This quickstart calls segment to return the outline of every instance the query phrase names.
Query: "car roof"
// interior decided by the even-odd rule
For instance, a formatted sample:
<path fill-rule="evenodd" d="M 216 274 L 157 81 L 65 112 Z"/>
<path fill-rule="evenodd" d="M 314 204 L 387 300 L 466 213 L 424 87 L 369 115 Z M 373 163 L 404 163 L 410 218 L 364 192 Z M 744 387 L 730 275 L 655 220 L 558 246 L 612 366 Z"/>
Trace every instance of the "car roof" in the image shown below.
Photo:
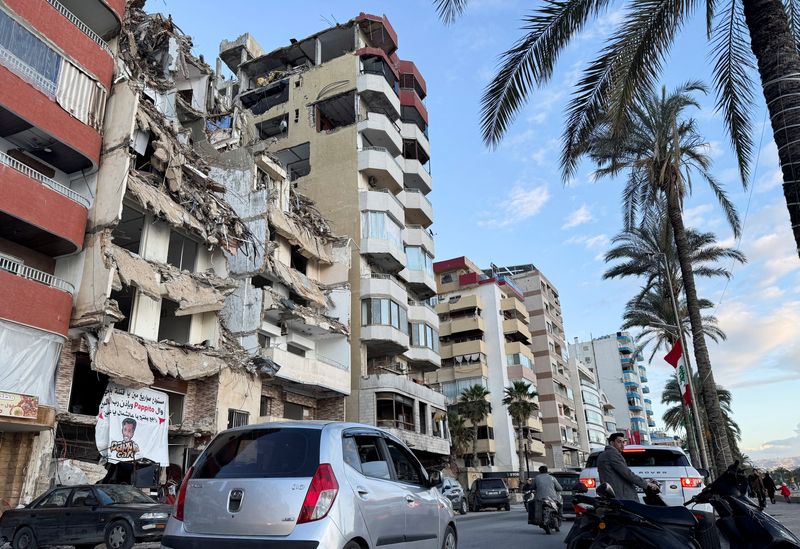
<path fill-rule="evenodd" d="M 651 450 L 668 451 L 675 453 L 685 454 L 682 448 L 675 446 L 651 445 L 626 445 L 624 451 L 644 451 Z M 590 455 L 593 456 L 597 456 L 605 450 L 598 450 L 593 451 Z"/>
<path fill-rule="evenodd" d="M 229 429 L 223 432 L 247 431 L 257 428 L 304 429 L 343 431 L 350 429 L 362 429 L 380 433 L 395 440 L 399 440 L 396 436 L 385 430 L 375 426 L 361 423 L 351 422 L 320 420 L 289 420 L 285 421 L 267 422 L 246 425 Z"/>

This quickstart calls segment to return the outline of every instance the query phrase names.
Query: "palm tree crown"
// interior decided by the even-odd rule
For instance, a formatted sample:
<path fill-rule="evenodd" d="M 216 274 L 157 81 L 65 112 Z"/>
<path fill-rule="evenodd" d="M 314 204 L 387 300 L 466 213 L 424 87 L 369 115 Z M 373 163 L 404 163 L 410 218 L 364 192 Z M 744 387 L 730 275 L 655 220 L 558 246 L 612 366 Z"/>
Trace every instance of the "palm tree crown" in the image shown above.
<path fill-rule="evenodd" d="M 537 395 L 537 393 L 531 384 L 523 380 L 514 380 L 511 385 L 506 387 L 504 391 L 504 397 L 502 401 L 508 410 L 509 414 L 517 425 L 518 435 L 518 465 L 520 482 L 522 482 L 524 469 L 523 465 L 524 461 L 524 427 L 528 420 L 534 412 L 538 410 L 538 406 L 534 400 Z"/>
<path fill-rule="evenodd" d="M 488 389 L 481 385 L 476 384 L 463 390 L 459 397 L 459 410 L 461 414 L 469 420 L 472 425 L 472 466 L 476 468 L 478 463 L 477 448 L 477 437 L 479 424 L 483 422 L 491 411 L 491 405 L 487 399 L 490 393 Z"/>

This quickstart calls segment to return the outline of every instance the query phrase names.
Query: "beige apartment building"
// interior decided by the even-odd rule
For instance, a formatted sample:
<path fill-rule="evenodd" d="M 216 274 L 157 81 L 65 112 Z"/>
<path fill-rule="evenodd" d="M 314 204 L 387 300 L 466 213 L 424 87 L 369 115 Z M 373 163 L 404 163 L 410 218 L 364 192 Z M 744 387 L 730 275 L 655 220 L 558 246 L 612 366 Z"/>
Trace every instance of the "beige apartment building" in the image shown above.
<path fill-rule="evenodd" d="M 440 460 L 449 454 L 444 395 L 425 385 L 424 375 L 440 368 L 438 316 L 427 300 L 437 292 L 433 272 L 434 242 L 429 228 L 433 221 L 431 204 L 426 196 L 431 190 L 425 80 L 412 62 L 397 57 L 398 37 L 387 18 L 362 13 L 353 19 L 266 53 L 247 35 L 220 45 L 220 58 L 237 75 L 234 82 L 220 82 L 220 92 L 235 99 L 236 111 L 231 131 L 243 134 L 256 153 L 267 151 L 286 167 L 290 187 L 313 200 L 336 234 L 351 241 L 348 281 L 350 291 L 350 394 L 346 401 L 345 418 L 385 427 L 407 441 L 422 459 Z"/>
<path fill-rule="evenodd" d="M 459 394 L 473 385 L 485 386 L 490 393 L 491 412 L 478 429 L 478 464 L 471 463 L 472 451 L 471 444 L 461 455 L 465 465 L 478 468 L 484 473 L 512 475 L 518 472 L 517 432 L 503 402 L 504 390 L 515 380 L 524 380 L 536 387 L 536 379 L 533 370 L 533 355 L 528 346 L 531 340 L 531 334 L 528 328 L 528 314 L 524 306 L 522 293 L 508 279 L 488 276 L 465 256 L 434 263 L 434 271 L 437 278 L 440 349 L 442 366 L 439 370 L 426 374 L 426 381 L 442 390 L 451 408 L 457 410 Z M 533 471 L 543 462 L 544 446 L 541 441 L 542 423 L 537 413 L 529 419 L 523 430 L 523 447 L 527 453 L 529 467 Z"/>
<path fill-rule="evenodd" d="M 577 369 L 569 364 L 563 319 L 558 291 L 552 283 L 532 264 L 505 267 L 492 267 L 492 275 L 510 278 L 523 295 L 525 307 L 529 315 L 529 325 L 532 337 L 529 347 L 533 354 L 543 425 L 542 440 L 546 450 L 546 460 L 549 467 L 558 469 L 583 467 L 589 448 L 582 440 L 579 418 L 584 416 L 580 390 L 580 381 Z"/>

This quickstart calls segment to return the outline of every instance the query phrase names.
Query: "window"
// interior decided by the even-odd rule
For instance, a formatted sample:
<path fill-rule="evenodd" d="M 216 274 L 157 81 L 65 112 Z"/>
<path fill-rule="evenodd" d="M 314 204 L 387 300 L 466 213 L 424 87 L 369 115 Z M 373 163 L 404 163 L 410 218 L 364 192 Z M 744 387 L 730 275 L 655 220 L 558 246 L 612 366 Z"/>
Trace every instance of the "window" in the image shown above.
<path fill-rule="evenodd" d="M 589 441 L 594 443 L 601 444 L 605 444 L 606 442 L 605 435 L 602 431 L 598 431 L 593 429 L 588 429 L 588 433 Z"/>
<path fill-rule="evenodd" d="M 168 395 L 169 417 L 169 425 L 177 425 L 181 424 L 183 420 L 183 416 L 185 397 L 183 394 L 167 391 L 164 392 Z"/>
<path fill-rule="evenodd" d="M 428 419 L 427 417 L 428 413 L 428 409 L 427 404 L 420 402 L 419 405 L 420 429 L 420 433 L 427 434 L 427 427 Z"/>
<path fill-rule="evenodd" d="M 456 281 L 456 277 L 455 273 L 449 272 L 447 273 L 443 273 L 440 278 L 441 283 L 443 284 L 447 284 L 452 283 Z"/>
<path fill-rule="evenodd" d="M 426 252 L 422 247 L 416 246 L 406 246 L 405 251 L 407 260 L 406 267 L 412 271 L 421 271 L 433 276 L 433 257 Z"/>
<path fill-rule="evenodd" d="M 181 270 L 194 271 L 198 252 L 198 243 L 188 237 L 176 232 L 171 232 L 170 236 L 167 260 L 167 263 Z"/>
<path fill-rule="evenodd" d="M 384 212 L 366 211 L 362 213 L 362 238 L 369 238 L 388 241 L 398 249 L 403 251 L 404 247 L 402 237 L 402 227 L 392 218 Z"/>
<path fill-rule="evenodd" d="M 599 407 L 601 406 L 600 400 L 598 396 L 592 392 L 586 391 L 588 390 L 584 390 L 580 393 L 582 393 L 583 400 L 585 404 L 593 405 Z"/>
<path fill-rule="evenodd" d="M 39 508 L 60 508 L 65 507 L 72 488 L 62 488 L 55 490 L 43 499 L 36 507 Z"/>
<path fill-rule="evenodd" d="M 388 464 L 379 445 L 380 443 L 379 439 L 371 436 L 355 436 L 351 438 L 355 441 L 356 450 L 358 458 L 358 466 L 353 467 L 367 477 L 389 480 L 391 476 Z M 345 458 L 349 464 L 353 461 L 355 456 L 352 456 L 352 448 L 349 450 L 350 456 Z M 350 437 L 346 436 L 345 440 Z"/>
<path fill-rule="evenodd" d="M 240 427 L 249 424 L 249 412 L 232 409 L 228 409 L 228 423 L 227 428 Z"/>
<path fill-rule="evenodd" d="M 351 91 L 319 102 L 315 105 L 316 129 L 319 132 L 330 131 L 340 127 L 351 125 L 356 122 L 355 99 L 355 91 Z"/>
<path fill-rule="evenodd" d="M 137 210 L 124 205 L 122 211 L 121 217 L 119 222 L 112 232 L 112 237 L 113 243 L 134 253 L 138 254 L 140 250 L 141 237 L 144 225 L 145 215 Z"/>
<path fill-rule="evenodd" d="M 73 494 L 70 504 L 71 507 L 75 507 L 86 506 L 86 501 L 89 497 L 94 495 L 91 488 L 76 488 Z"/>
<path fill-rule="evenodd" d="M 68 409 L 70 413 L 92 416 L 96 416 L 108 383 L 108 376 L 92 370 L 89 355 L 85 353 L 76 353 L 76 360 L 73 372 L 72 384 Z"/>
<path fill-rule="evenodd" d="M 306 357 L 306 350 L 301 347 L 298 346 L 291 343 L 287 343 L 287 351 L 292 354 L 302 357 Z"/>
<path fill-rule="evenodd" d="M 408 328 L 407 313 L 406 308 L 389 299 L 383 298 L 377 299 L 362 299 L 362 317 L 361 322 L 362 326 L 373 325 L 389 325 L 407 334 Z"/>
<path fill-rule="evenodd" d="M 407 450 L 394 441 L 389 439 L 384 439 L 393 463 L 397 480 L 401 482 L 417 485 L 422 485 L 425 477 L 422 471 L 422 467 L 413 455 Z"/>
<path fill-rule="evenodd" d="M 617 428 L 616 423 L 612 422 L 606 422 L 605 424 L 607 432 L 612 433 L 617 432 Z"/>
<path fill-rule="evenodd" d="M 481 440 L 494 440 L 494 432 L 492 427 L 482 426 L 478 426 L 478 434 L 477 438 Z"/>
<path fill-rule="evenodd" d="M 284 405 L 284 416 L 286 419 L 299 420 L 309 420 L 313 419 L 312 409 L 295 403 L 285 402 Z"/>
<path fill-rule="evenodd" d="M 520 353 L 515 353 L 507 356 L 507 365 L 510 366 L 517 365 L 521 365 L 529 369 L 533 369 L 533 361 L 528 357 Z"/>
<path fill-rule="evenodd" d="M 114 325 L 115 328 L 122 331 L 128 332 L 130 328 L 130 321 L 136 297 L 136 288 L 131 286 L 123 286 L 120 291 L 112 290 L 109 297 L 117 302 L 119 310 L 123 315 L 125 317 Z"/>
<path fill-rule="evenodd" d="M 376 393 L 377 417 L 377 427 L 383 427 L 394 428 L 415 431 L 414 414 L 414 400 L 399 394 L 388 392 L 381 393 Z"/>
<path fill-rule="evenodd" d="M 264 349 L 268 349 L 271 345 L 271 340 L 270 336 L 262 332 L 258 332 L 257 337 L 258 343 L 260 348 Z"/>
<path fill-rule="evenodd" d="M 159 341 L 167 339 L 181 344 L 185 344 L 189 342 L 191 322 L 191 315 L 177 316 L 178 303 L 162 297 L 158 335 L 157 337 Z"/>
<path fill-rule="evenodd" d="M 32 74 L 26 78 L 51 95 L 55 95 L 61 63 L 61 58 L 59 54 L 8 15 L 5 11 L 0 10 L 0 46 L 32 70 Z"/>
<path fill-rule="evenodd" d="M 307 270 L 308 260 L 301 252 L 301 247 L 292 245 L 291 247 L 290 262 L 290 267 L 298 271 L 303 274 L 307 274 Z"/>
<path fill-rule="evenodd" d="M 431 349 L 437 352 L 439 351 L 439 340 L 438 331 L 433 329 L 432 327 L 424 323 L 410 323 L 411 333 L 411 345 L 414 347 L 423 347 Z"/>
<path fill-rule="evenodd" d="M 643 452 L 622 452 L 626 462 L 629 467 L 639 466 L 662 467 L 689 467 L 690 464 L 687 458 L 682 452 L 668 449 L 648 449 Z M 596 467 L 597 454 L 593 454 L 588 458 L 586 467 Z"/>
<path fill-rule="evenodd" d="M 272 398 L 262 395 L 260 398 L 260 404 L 259 415 L 263 417 L 263 416 L 267 416 L 271 415 L 271 410 Z"/>
<path fill-rule="evenodd" d="M 592 423 L 601 426 L 603 425 L 603 417 L 600 413 L 590 410 L 586 409 L 584 410 L 587 423 Z"/>

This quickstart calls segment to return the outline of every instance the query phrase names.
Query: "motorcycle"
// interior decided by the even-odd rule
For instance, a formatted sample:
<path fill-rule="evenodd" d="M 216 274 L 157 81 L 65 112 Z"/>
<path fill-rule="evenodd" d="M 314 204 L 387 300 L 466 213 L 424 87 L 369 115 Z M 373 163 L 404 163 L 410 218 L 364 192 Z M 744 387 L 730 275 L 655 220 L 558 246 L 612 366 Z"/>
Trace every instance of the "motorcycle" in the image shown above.
<path fill-rule="evenodd" d="M 633 548 L 684 549 L 688 547 L 698 549 L 717 549 L 722 546 L 720 535 L 731 549 L 800 549 L 800 540 L 776 520 L 758 509 L 757 505 L 742 495 L 739 489 L 740 475 L 737 461 L 722 475 L 681 507 L 667 507 L 654 488 L 645 491 L 645 504 L 634 501 L 614 499 L 613 489 L 607 484 L 599 485 L 596 498 L 576 493 L 574 502 L 581 508 L 581 514 L 565 540 L 568 549 Z M 716 514 L 687 509 L 689 505 L 710 503 Z"/>
<path fill-rule="evenodd" d="M 548 535 L 554 530 L 559 533 L 562 519 L 560 509 L 558 502 L 551 498 L 545 498 L 542 502 L 542 515 L 540 527 L 544 529 L 545 533 Z"/>

